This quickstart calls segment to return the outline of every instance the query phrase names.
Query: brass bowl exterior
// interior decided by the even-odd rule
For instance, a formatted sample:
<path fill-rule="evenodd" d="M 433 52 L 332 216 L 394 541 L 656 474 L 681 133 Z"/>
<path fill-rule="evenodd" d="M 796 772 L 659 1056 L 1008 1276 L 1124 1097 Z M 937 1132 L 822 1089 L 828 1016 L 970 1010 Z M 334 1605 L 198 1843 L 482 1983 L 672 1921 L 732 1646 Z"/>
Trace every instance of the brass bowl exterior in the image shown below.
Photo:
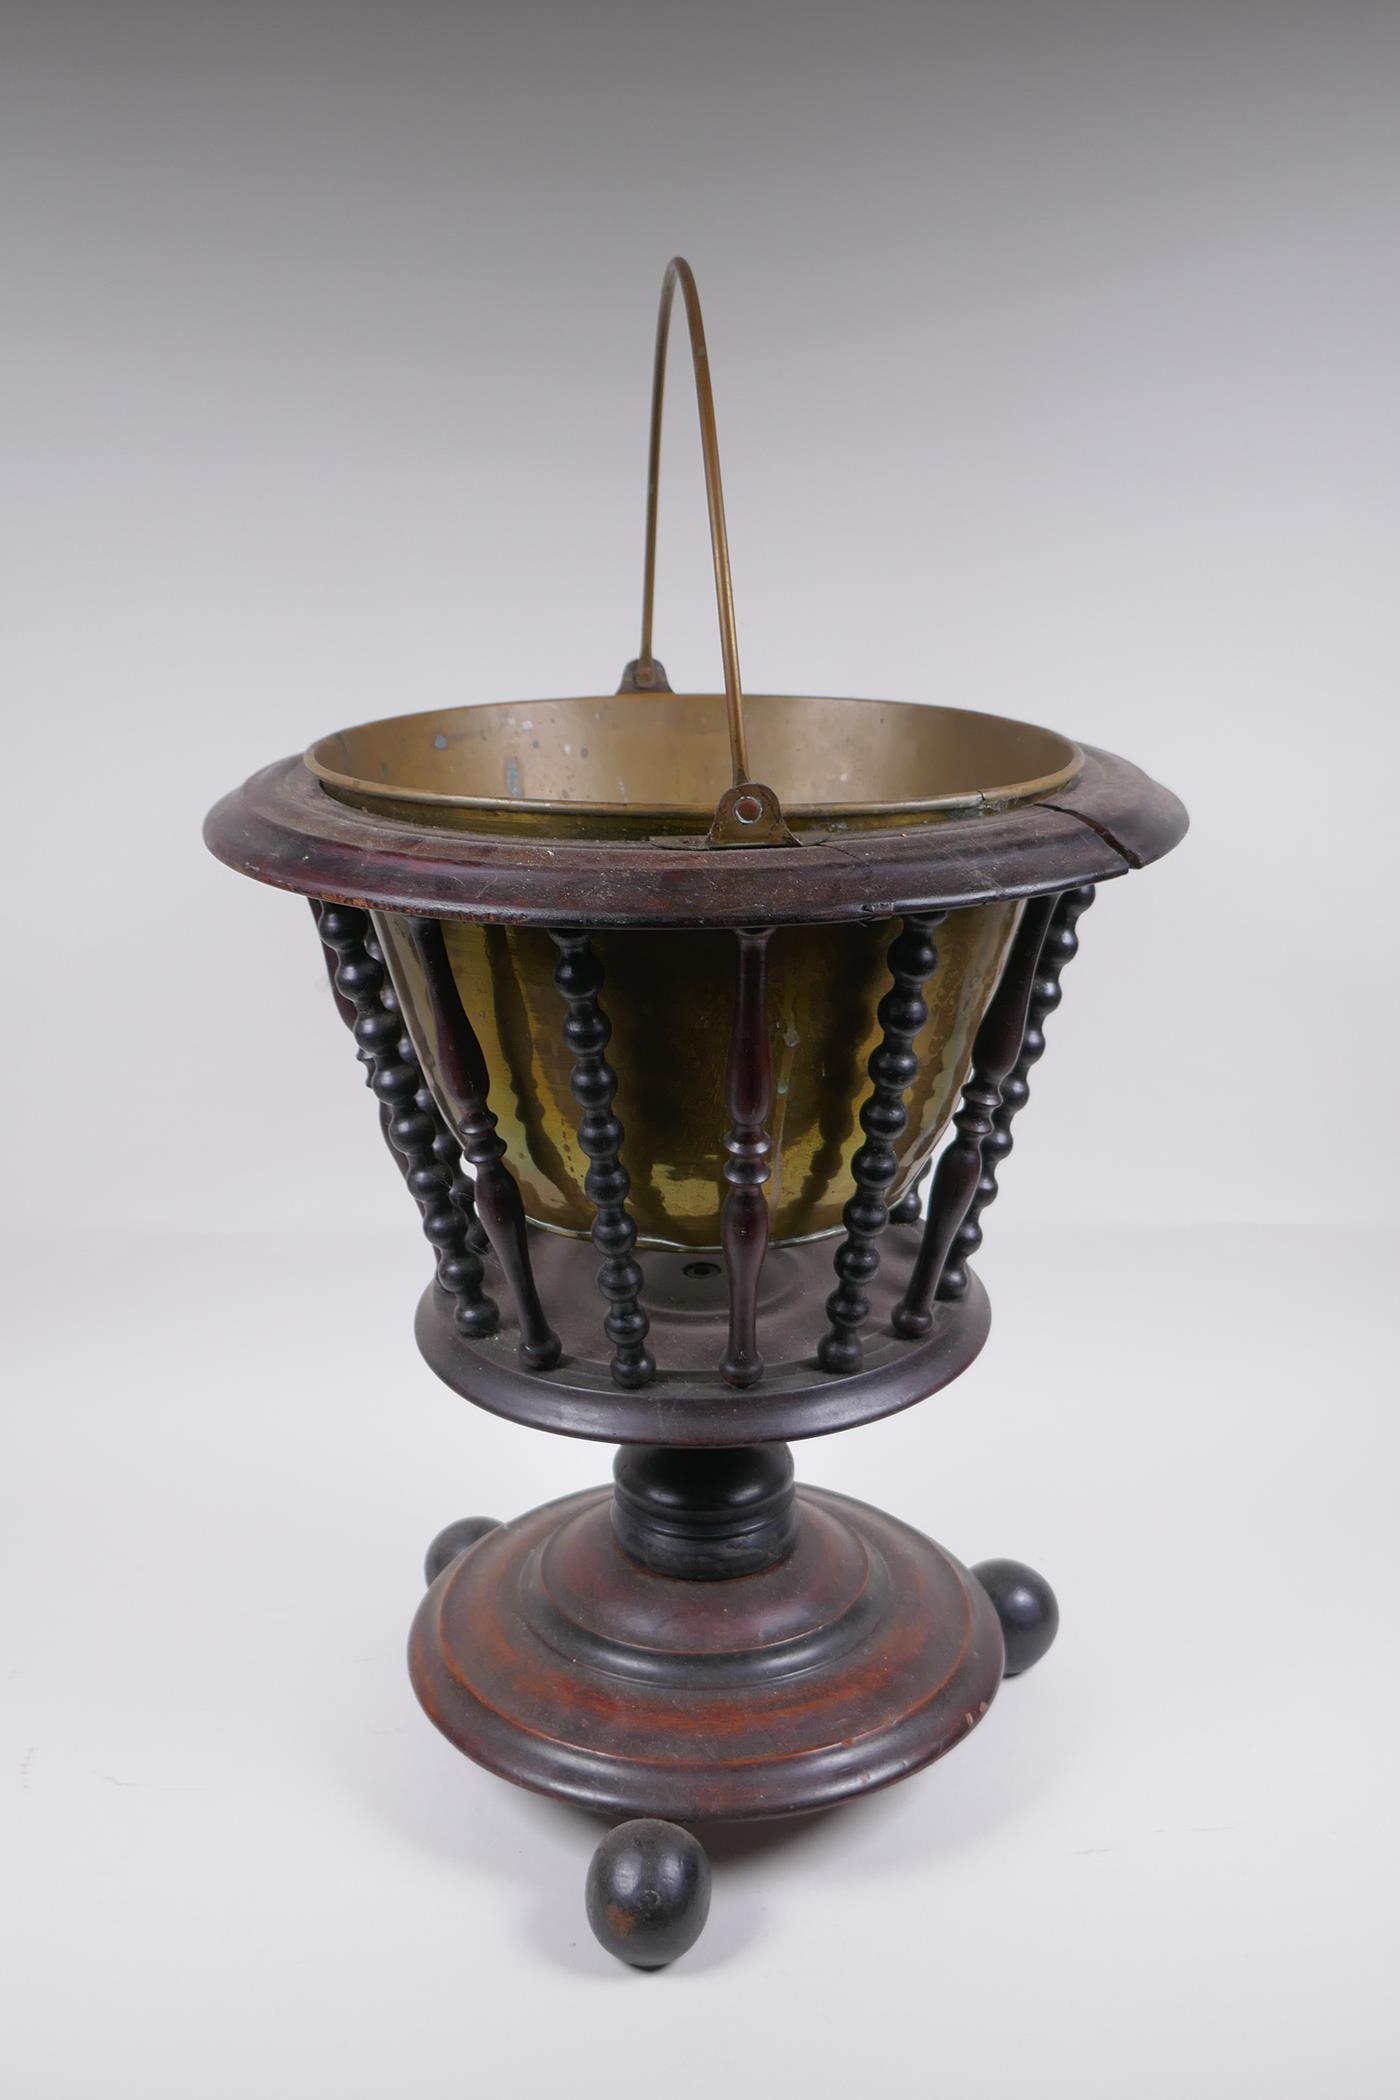
<path fill-rule="evenodd" d="M 433 827 L 627 839 L 669 832 L 704 832 L 732 777 L 723 694 L 631 694 L 461 707 L 401 716 L 337 732 L 313 745 L 305 759 L 328 793 L 355 807 Z M 964 709 L 873 700 L 759 694 L 746 697 L 752 777 L 773 787 L 791 824 L 833 830 L 937 819 L 1007 806 L 1051 793 L 1078 775 L 1084 760 L 1076 745 L 1051 730 Z"/>
<path fill-rule="evenodd" d="M 626 1131 L 622 1154 L 632 1180 L 630 1207 L 642 1239 L 698 1249 L 717 1245 L 724 1130 L 724 1073 L 735 985 L 735 942 L 728 932 L 639 930 L 596 932 L 592 941 L 606 972 L 603 1003 L 614 1028 L 607 1055 L 618 1076 L 616 1112 Z M 886 959 L 895 921 L 777 927 L 769 955 L 769 1031 L 773 1063 L 772 1174 L 767 1188 L 773 1239 L 783 1242 L 835 1230 L 852 1187 L 849 1162 L 860 1136 L 857 1114 L 870 1089 L 865 1064 L 879 1037 L 875 1008 L 890 982 Z M 565 1004 L 553 981 L 559 953 L 543 930 L 444 921 L 447 947 L 464 1008 L 480 1040 L 490 1074 L 490 1100 L 529 1218 L 547 1227 L 586 1234 L 592 1222 L 563 1028 Z M 891 1203 L 927 1161 L 966 1077 L 973 1037 L 995 987 L 1021 907 L 1012 901 L 953 911 L 936 933 L 940 964 L 926 991 L 931 1014 L 915 1045 L 919 1060 Z M 420 972 L 403 917 L 380 913 L 374 922 L 414 1043 L 443 1111 L 454 1124 L 463 1112 L 443 1086 Z"/>
<path fill-rule="evenodd" d="M 623 841 L 704 832 L 731 772 L 723 695 L 628 694 L 447 709 L 347 729 L 313 747 L 306 762 L 336 799 L 421 829 Z M 644 1241 L 711 1249 L 719 1240 L 725 1068 L 735 992 L 736 946 L 729 932 L 641 927 L 594 934 L 604 985 L 633 1216 Z M 753 695 L 745 701 L 754 776 L 776 788 L 790 822 L 831 832 L 962 819 L 1048 793 L 1078 774 L 1083 756 L 1055 732 L 966 710 L 865 700 Z M 895 922 L 777 926 L 769 950 L 768 1009 L 775 1092 L 768 1197 L 773 1239 L 788 1242 L 839 1228 L 856 1144 Z M 559 955 L 542 929 L 449 921 L 443 931 L 460 998 L 488 1063 L 491 1104 L 530 1219 L 550 1228 L 585 1234 L 593 1222 L 555 973 Z M 1020 906 L 1005 901 L 953 912 L 938 931 L 939 965 L 931 984 L 892 1202 L 926 1162 L 965 1079 L 973 1037 L 998 979 Z M 404 919 L 381 913 L 375 921 L 411 1036 L 445 1113 L 455 1125 L 465 1108 L 445 1088 L 419 968 Z"/>

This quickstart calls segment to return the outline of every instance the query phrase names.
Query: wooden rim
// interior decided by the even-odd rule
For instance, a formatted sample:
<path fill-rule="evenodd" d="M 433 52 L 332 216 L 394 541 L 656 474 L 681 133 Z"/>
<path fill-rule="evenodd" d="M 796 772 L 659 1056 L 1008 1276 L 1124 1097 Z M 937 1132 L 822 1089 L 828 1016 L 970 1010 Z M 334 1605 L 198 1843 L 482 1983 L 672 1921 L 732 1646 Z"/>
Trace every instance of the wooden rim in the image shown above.
<path fill-rule="evenodd" d="M 537 840 L 409 825 L 347 807 L 326 794 L 296 755 L 265 768 L 216 805 L 206 821 L 204 839 L 218 859 L 255 879 L 305 896 L 416 915 L 508 924 L 735 926 L 777 923 L 830 923 L 920 909 L 953 908 L 1111 880 L 1168 853 L 1186 832 L 1187 816 L 1178 799 L 1124 759 L 1087 747 L 1080 778 L 1053 798 L 1001 811 L 932 824 L 813 839 L 802 853 L 720 851 L 688 841 Z"/>

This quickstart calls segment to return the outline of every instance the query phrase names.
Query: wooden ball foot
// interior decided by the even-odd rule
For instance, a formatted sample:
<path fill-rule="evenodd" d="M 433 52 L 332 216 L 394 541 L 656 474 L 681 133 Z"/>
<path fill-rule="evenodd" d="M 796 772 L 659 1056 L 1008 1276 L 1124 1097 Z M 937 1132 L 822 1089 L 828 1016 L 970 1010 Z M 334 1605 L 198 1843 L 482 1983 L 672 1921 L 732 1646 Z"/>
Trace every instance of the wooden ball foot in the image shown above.
<path fill-rule="evenodd" d="M 1047 1653 L 1057 1634 L 1060 1613 L 1053 1590 L 1043 1576 L 1027 1565 L 1011 1559 L 992 1559 L 976 1565 L 971 1572 L 989 1597 L 1001 1625 L 1006 1653 L 1005 1676 L 1015 1676 L 1032 1667 Z"/>
<path fill-rule="evenodd" d="M 426 1553 L 424 1565 L 424 1580 L 429 1587 L 447 1567 L 481 1538 L 499 1526 L 500 1520 L 478 1516 L 460 1519 L 444 1528 L 432 1541 Z"/>
<path fill-rule="evenodd" d="M 607 1951 L 631 1966 L 649 1970 L 665 1966 L 692 1947 L 706 1924 L 711 1899 L 711 1868 L 703 1847 L 692 1834 L 672 1822 L 649 1818 L 623 1822 L 599 1843 L 589 1867 L 585 1893 L 588 1920 L 596 1938 Z"/>

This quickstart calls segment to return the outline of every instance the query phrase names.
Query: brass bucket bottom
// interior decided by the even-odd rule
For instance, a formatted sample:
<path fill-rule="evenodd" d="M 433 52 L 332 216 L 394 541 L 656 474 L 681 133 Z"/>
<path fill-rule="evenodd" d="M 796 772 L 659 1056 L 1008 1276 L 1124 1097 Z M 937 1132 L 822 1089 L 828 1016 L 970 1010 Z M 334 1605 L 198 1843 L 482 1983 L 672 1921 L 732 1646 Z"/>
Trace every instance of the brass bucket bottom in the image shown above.
<path fill-rule="evenodd" d="M 330 796 L 394 821 L 434 830 L 624 841 L 677 835 L 677 851 L 697 851 L 731 775 L 723 696 L 666 692 L 451 708 L 344 730 L 315 744 L 306 759 Z M 735 995 L 737 948 L 730 932 L 640 927 L 593 936 L 601 964 L 633 1216 L 643 1241 L 698 1250 L 719 1242 L 725 1067 Z M 779 793 L 789 823 L 803 836 L 961 821 L 1050 793 L 1078 773 L 1082 754 L 1054 731 L 965 710 L 868 700 L 752 695 L 745 700 L 754 773 Z M 838 1229 L 878 1025 L 875 1010 L 890 981 L 886 959 L 894 921 L 777 927 L 769 949 L 767 1011 L 775 1090 L 768 1199 L 773 1239 L 792 1242 Z M 490 1076 L 490 1098 L 529 1217 L 543 1226 L 582 1235 L 592 1222 L 555 970 L 559 957 L 545 930 L 447 921 L 443 933 L 463 1008 L 480 1041 Z M 1003 901 L 953 912 L 937 931 L 938 967 L 925 990 L 930 1016 L 913 1045 L 919 1060 L 889 1199 L 896 1200 L 927 1161 L 967 1074 L 973 1037 L 1000 975 L 1020 906 Z M 403 919 L 380 913 L 375 924 L 415 1045 L 444 1111 L 455 1124 L 465 1108 L 445 1084 L 419 965 Z M 793 846 L 754 849 L 755 923 L 764 923 L 762 867 L 766 852 L 802 852 Z"/>

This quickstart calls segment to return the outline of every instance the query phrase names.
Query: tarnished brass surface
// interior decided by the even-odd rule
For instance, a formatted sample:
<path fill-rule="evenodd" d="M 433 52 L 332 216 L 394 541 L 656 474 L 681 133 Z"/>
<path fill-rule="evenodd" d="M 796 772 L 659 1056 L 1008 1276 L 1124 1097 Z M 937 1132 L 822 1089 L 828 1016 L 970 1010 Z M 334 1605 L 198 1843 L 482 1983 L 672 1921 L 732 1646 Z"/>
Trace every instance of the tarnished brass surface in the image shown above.
<path fill-rule="evenodd" d="M 725 706 L 722 694 L 629 693 L 460 707 L 401 716 L 340 731 L 313 744 L 305 760 L 330 794 L 355 807 L 438 827 L 618 838 L 708 830 L 717 799 L 731 783 Z M 758 694 L 745 701 L 754 774 L 776 785 L 790 825 L 830 832 L 875 824 L 928 821 L 1029 800 L 1066 785 L 1082 768 L 1082 754 L 1069 740 L 1048 729 L 968 710 L 876 700 Z"/>
<path fill-rule="evenodd" d="M 471 838 L 605 842 L 610 847 L 651 840 L 723 862 L 748 844 L 800 866 L 808 841 L 883 827 L 902 831 L 1004 809 L 1063 789 L 1081 773 L 1084 755 L 1064 736 L 1026 723 L 950 707 L 742 692 L 708 349 L 692 271 L 675 257 L 663 277 L 654 359 L 640 651 L 616 694 L 444 708 L 343 729 L 311 746 L 305 762 L 329 795 L 357 810 L 441 834 L 463 834 L 463 889 L 471 888 Z M 717 1244 L 725 1069 L 736 985 L 733 934 L 645 924 L 597 933 L 634 1218 L 642 1239 L 698 1248 Z M 768 1203 L 774 1240 L 799 1239 L 838 1228 L 878 1024 L 894 921 L 776 925 L 769 952 L 767 999 L 775 1089 Z M 530 1218 L 578 1234 L 592 1225 L 551 939 L 543 928 L 454 921 L 442 922 L 453 978 L 490 1070 L 490 1101 Z M 679 289 L 685 309 L 696 391 L 724 672 L 724 693 L 673 693 L 652 650 L 656 535 L 665 368 L 672 302 Z M 891 1200 L 897 1199 L 929 1154 L 958 1097 L 976 1030 L 996 984 L 1021 907 L 1002 901 L 955 911 L 938 930 L 938 956 Z M 444 1086 L 432 1012 L 405 919 L 382 912 L 374 920 L 412 1038 L 444 1110 L 455 1124 L 464 1110 Z M 637 918 L 659 917 L 664 880 Z M 759 882 L 753 923 L 767 919 Z"/>
<path fill-rule="evenodd" d="M 619 1077 L 616 1110 L 624 1126 L 633 1215 L 643 1238 L 702 1249 L 718 1242 L 724 1067 L 734 992 L 735 943 L 728 932 L 640 930 L 599 932 L 593 942 L 607 974 L 602 999 L 614 1027 L 608 1056 Z M 848 1161 L 859 1136 L 856 1115 L 868 1091 L 865 1063 L 879 1036 L 874 1010 L 890 981 L 885 961 L 894 921 L 777 928 L 771 942 L 768 1008 L 774 1071 L 773 1172 L 767 1189 L 775 1241 L 831 1231 L 851 1190 Z M 447 946 L 464 1008 L 479 1036 L 491 1074 L 490 1099 L 530 1218 L 580 1234 L 592 1224 L 562 1028 L 565 1006 L 552 980 L 558 952 L 540 929 L 446 923 Z M 1014 902 L 954 911 L 938 930 L 939 968 L 926 989 L 931 1016 L 915 1045 L 920 1061 L 891 1201 L 905 1188 L 934 1145 L 965 1077 L 973 1037 L 996 982 L 1021 907 Z M 462 1111 L 442 1087 L 417 964 L 403 918 L 377 913 L 375 923 L 415 1044 L 444 1110 L 454 1122 Z"/>

